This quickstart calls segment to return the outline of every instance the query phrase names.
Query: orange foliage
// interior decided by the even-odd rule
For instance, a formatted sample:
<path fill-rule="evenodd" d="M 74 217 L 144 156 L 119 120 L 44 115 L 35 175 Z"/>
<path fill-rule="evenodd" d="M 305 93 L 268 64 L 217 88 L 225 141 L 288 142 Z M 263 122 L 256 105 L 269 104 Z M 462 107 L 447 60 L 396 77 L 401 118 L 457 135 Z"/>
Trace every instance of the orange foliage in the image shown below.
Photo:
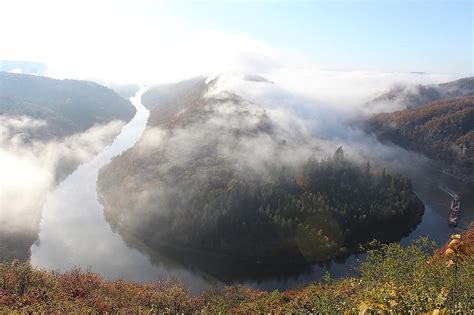
<path fill-rule="evenodd" d="M 162 280 L 145 284 L 121 280 L 109 281 L 94 273 L 79 268 L 63 273 L 49 272 L 32 268 L 29 263 L 0 263 L 0 313 L 14 312 L 25 313 L 35 312 L 42 313 L 60 312 L 91 313 L 206 313 L 214 314 L 221 313 L 239 314 L 262 313 L 313 313 L 322 308 L 331 314 L 342 308 L 352 313 L 361 305 L 357 295 L 364 287 L 363 278 L 346 278 L 335 281 L 330 279 L 301 288 L 284 291 L 265 292 L 242 286 L 227 287 L 220 291 L 206 292 L 196 296 L 191 295 L 181 282 L 170 280 Z M 434 253 L 432 261 L 450 262 L 453 258 L 445 255 L 446 251 L 459 248 L 459 244 L 464 244 L 468 255 L 474 253 L 474 225 L 469 230 L 448 242 Z"/>
<path fill-rule="evenodd" d="M 295 179 L 296 184 L 301 188 L 304 190 L 308 190 L 309 188 L 309 183 L 307 179 L 303 176 L 297 176 Z"/>

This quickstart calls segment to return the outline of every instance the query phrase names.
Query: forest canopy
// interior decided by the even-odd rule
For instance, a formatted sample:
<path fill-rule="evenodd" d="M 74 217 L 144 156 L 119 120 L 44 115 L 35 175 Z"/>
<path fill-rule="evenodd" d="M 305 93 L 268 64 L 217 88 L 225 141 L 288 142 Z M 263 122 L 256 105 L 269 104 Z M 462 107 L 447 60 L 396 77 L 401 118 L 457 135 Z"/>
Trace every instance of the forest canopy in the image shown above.
<path fill-rule="evenodd" d="M 299 171 L 276 167 L 271 174 L 264 177 L 247 172 L 231 170 L 218 164 L 190 168 L 163 179 L 161 185 L 175 188 L 166 195 L 166 209 L 153 209 L 153 201 L 146 204 L 147 212 L 139 227 L 130 230 L 131 226 L 120 220 L 123 216 L 119 198 L 112 198 L 117 192 L 101 188 L 101 197 L 106 206 L 106 215 L 111 224 L 120 230 L 128 231 L 153 248 L 179 247 L 227 254 L 234 256 L 271 262 L 275 259 L 291 262 L 326 260 L 358 250 L 358 246 L 375 238 L 383 241 L 396 240 L 416 225 L 423 212 L 423 204 L 413 193 L 409 178 L 383 170 L 375 175 L 369 164 L 359 165 L 341 157 L 322 159 L 309 159 Z M 129 209 L 134 206 L 130 202 L 126 208 L 136 214 L 140 209 Z M 132 195 L 140 192 L 128 191 Z"/>

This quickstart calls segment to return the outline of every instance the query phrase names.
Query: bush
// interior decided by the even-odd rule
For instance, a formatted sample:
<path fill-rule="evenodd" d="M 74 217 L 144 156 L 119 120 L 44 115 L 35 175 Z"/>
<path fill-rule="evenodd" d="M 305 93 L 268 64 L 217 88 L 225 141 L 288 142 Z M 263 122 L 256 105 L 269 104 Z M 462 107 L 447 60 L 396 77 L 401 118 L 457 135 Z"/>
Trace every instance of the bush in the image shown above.
<path fill-rule="evenodd" d="M 427 313 L 437 311 L 444 313 L 470 313 L 474 308 L 474 254 L 474 232 L 470 230 L 462 236 L 457 236 L 447 245 L 433 252 L 434 244 L 423 238 L 405 248 L 398 244 L 388 244 L 372 243 L 366 259 L 360 266 L 360 277 L 355 278 L 331 279 L 328 273 L 321 282 L 311 284 L 305 288 L 283 291 L 264 292 L 241 286 L 230 286 L 221 291 L 207 292 L 193 297 L 182 283 L 172 280 L 163 280 L 152 283 L 143 284 L 121 280 L 107 281 L 90 271 L 77 268 L 64 273 L 49 272 L 32 268 L 29 263 L 10 262 L 0 264 L 0 312 L 64 312 L 87 313 L 105 312 L 114 313 L 208 313 L 212 314 L 239 313 L 311 313 L 316 314 L 353 313 Z"/>

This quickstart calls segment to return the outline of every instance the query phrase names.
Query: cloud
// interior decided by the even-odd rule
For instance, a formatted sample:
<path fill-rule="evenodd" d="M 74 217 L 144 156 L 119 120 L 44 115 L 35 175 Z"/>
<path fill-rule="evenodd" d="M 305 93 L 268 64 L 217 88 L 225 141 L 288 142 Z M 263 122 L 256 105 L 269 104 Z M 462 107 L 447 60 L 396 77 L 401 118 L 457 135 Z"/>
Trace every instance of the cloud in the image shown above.
<path fill-rule="evenodd" d="M 145 129 L 145 130 L 142 134 L 139 142 L 137 145 L 137 149 L 143 151 L 151 150 L 156 148 L 160 146 L 162 140 L 166 134 L 166 131 L 160 128 L 156 127 L 152 127 Z"/>
<path fill-rule="evenodd" d="M 295 100 L 295 96 L 306 99 L 316 104 L 324 110 L 330 109 L 349 114 L 365 114 L 377 111 L 391 111 L 391 108 L 380 108 L 374 109 L 366 106 L 366 102 L 397 85 L 410 86 L 418 84 L 429 84 L 446 82 L 460 78 L 459 75 L 403 73 L 392 72 L 328 70 L 311 67 L 298 68 L 280 67 L 267 72 L 258 73 L 275 83 L 273 84 L 257 84 L 244 80 L 240 80 L 241 75 L 227 75 L 220 85 L 222 89 L 231 90 L 245 97 L 252 98 L 259 97 L 259 101 L 270 103 L 278 103 Z M 251 85 L 252 89 L 247 88 Z"/>
<path fill-rule="evenodd" d="M 430 160 L 422 155 L 407 151 L 397 146 L 380 143 L 373 135 L 368 135 L 353 123 L 376 112 L 390 112 L 405 108 L 405 104 L 393 102 L 382 104 L 376 107 L 366 103 L 375 97 L 386 92 L 394 86 L 403 85 L 408 89 L 417 84 L 441 83 L 459 78 L 449 75 L 406 73 L 388 73 L 369 71 L 355 71 L 323 70 L 315 68 L 281 68 L 264 74 L 269 82 L 257 82 L 246 79 L 246 75 L 239 73 L 227 73 L 220 76 L 207 94 L 209 98 L 233 93 L 265 111 L 271 120 L 279 126 L 279 130 L 284 131 L 280 137 L 287 139 L 288 152 L 283 151 L 278 147 L 268 148 L 272 144 L 250 139 L 242 139 L 249 146 L 241 148 L 232 147 L 235 155 L 248 158 L 248 154 L 255 158 L 254 163 L 267 157 L 267 165 L 271 155 L 277 162 L 285 161 L 286 165 L 298 165 L 310 155 L 320 158 L 332 155 L 338 146 L 342 145 L 347 156 L 363 164 L 368 160 L 381 167 L 388 167 L 408 175 L 419 173 L 419 165 L 426 165 Z"/>
<path fill-rule="evenodd" d="M 362 162 L 368 159 L 389 160 L 391 155 L 407 154 L 394 147 L 381 144 L 372 137 L 353 127 L 352 121 L 361 116 L 368 115 L 376 111 L 392 111 L 400 108 L 387 106 L 374 109 L 365 103 L 401 81 L 406 84 L 437 83 L 452 79 L 452 76 L 441 75 L 394 73 L 384 73 L 361 71 L 335 71 L 307 68 L 303 69 L 283 69 L 268 71 L 264 76 L 270 80 L 254 80 L 244 73 L 238 72 L 229 72 L 207 78 L 208 89 L 203 102 L 204 110 L 196 117 L 184 118 L 184 122 L 170 130 L 155 127 L 147 129 L 138 145 L 141 154 L 146 155 L 160 150 L 162 155 L 158 168 L 165 173 L 176 167 L 182 167 L 211 152 L 228 161 L 230 167 L 255 171 L 269 171 L 276 165 L 288 167 L 296 167 L 312 156 L 319 158 L 331 156 L 338 146 L 342 144 L 351 157 Z M 188 115 L 185 111 L 178 115 Z"/>
<path fill-rule="evenodd" d="M 260 72 L 279 66 L 291 53 L 279 51 L 262 42 L 239 33 L 229 34 L 207 29 L 190 28 L 184 25 L 186 21 L 173 20 L 157 9 L 153 18 L 137 10 L 143 9 L 141 5 L 131 5 L 119 1 L 113 2 L 71 2 L 53 1 L 49 0 L 39 3 L 31 1 L 21 0 L 2 4 L 2 12 L 7 12 L 0 21 L 0 36 L 5 44 L 0 53 L 0 59 L 23 60 L 37 60 L 47 64 L 47 75 L 60 78 L 71 78 L 90 79 L 110 83 L 152 83 L 171 82 L 190 77 L 237 70 L 249 72 Z"/>
<path fill-rule="evenodd" d="M 105 125 L 95 126 L 83 132 L 61 139 L 53 139 L 48 141 L 32 140 L 25 136 L 24 132 L 31 132 L 38 129 L 47 127 L 46 122 L 25 116 L 16 117 L 12 116 L 0 116 L 0 230 L 2 235 L 25 233 L 29 234 L 37 232 L 42 207 L 48 192 L 55 184 L 58 177 L 63 175 L 81 163 L 90 159 L 104 148 L 122 128 L 123 122 L 113 121 Z"/>
<path fill-rule="evenodd" d="M 160 5 L 153 6 L 153 15 L 146 13 L 146 3 L 132 3 L 125 1 L 103 1 L 99 2 L 83 1 L 39 1 L 18 0 L 2 4 L 2 12 L 8 12 L 0 20 L 0 36 L 5 44 L 0 53 L 0 59 L 23 60 L 36 60 L 46 63 L 48 67 L 47 75 L 55 77 L 89 79 L 111 84 L 124 83 L 140 83 L 147 84 L 172 82 L 201 75 L 209 75 L 230 71 L 263 74 L 288 88 L 312 97 L 316 95 L 321 100 L 334 102 L 339 100 L 337 90 L 346 96 L 346 89 L 352 90 L 351 96 L 343 102 L 354 102 L 367 92 L 381 89 L 389 82 L 414 80 L 418 83 L 446 80 L 441 76 L 420 74 L 416 75 L 399 73 L 385 74 L 367 71 L 333 71 L 314 68 L 302 73 L 297 66 L 310 67 L 309 58 L 298 52 L 284 50 L 239 32 L 225 33 L 209 29 L 200 29 L 175 15 L 170 17 Z M 307 81 L 313 84 L 301 85 Z"/>
<path fill-rule="evenodd" d="M 409 87 L 415 84 L 424 84 L 439 83 L 458 78 L 448 75 L 419 74 L 411 73 L 387 73 L 360 71 L 345 71 L 300 68 L 296 69 L 282 69 L 265 74 L 270 82 L 257 82 L 246 80 L 244 75 L 236 73 L 223 75 L 218 78 L 215 85 L 209 90 L 208 97 L 217 97 L 222 94 L 235 93 L 261 110 L 265 111 L 268 116 L 280 129 L 279 138 L 286 138 L 288 152 L 277 146 L 268 151 L 268 143 L 246 139 L 241 140 L 249 147 L 234 150 L 238 153 L 249 154 L 257 160 L 267 156 L 270 162 L 270 155 L 275 160 L 285 161 L 284 165 L 300 165 L 309 155 L 319 158 L 331 156 L 339 145 L 343 146 L 347 156 L 361 163 L 369 160 L 380 166 L 386 166 L 407 174 L 416 174 L 419 170 L 419 166 L 430 162 L 428 158 L 393 145 L 380 143 L 373 135 L 369 135 L 354 125 L 354 120 L 368 116 L 376 112 L 389 112 L 403 108 L 400 104 L 390 103 L 383 107 L 374 108 L 365 103 L 375 96 L 385 92 L 393 86 L 399 84 Z"/>
<path fill-rule="evenodd" d="M 2 132 L 9 133 L 15 133 L 18 131 L 28 129 L 34 129 L 46 126 L 47 125 L 46 121 L 34 119 L 30 117 L 26 116 L 13 117 L 5 116 L 0 116 L 0 123 L 1 121 L 0 127 L 2 130 Z"/>

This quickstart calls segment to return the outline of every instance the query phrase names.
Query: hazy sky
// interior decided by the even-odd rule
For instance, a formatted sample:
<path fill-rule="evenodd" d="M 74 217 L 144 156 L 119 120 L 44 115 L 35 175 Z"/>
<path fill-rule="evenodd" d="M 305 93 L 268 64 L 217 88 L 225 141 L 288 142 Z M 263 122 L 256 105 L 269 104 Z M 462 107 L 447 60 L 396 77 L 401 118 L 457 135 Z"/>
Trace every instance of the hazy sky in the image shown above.
<path fill-rule="evenodd" d="M 417 71 L 440 73 L 473 74 L 473 1 L 460 1 L 296 1 L 291 2 L 273 1 L 209 1 L 205 2 L 157 1 L 52 1 L 0 0 L 0 59 L 41 61 L 47 63 L 51 73 L 57 76 L 96 78 L 112 81 L 141 80 L 146 81 L 166 81 L 194 75 L 231 70 L 260 72 L 278 66 L 312 66 L 337 69 L 358 69 L 403 72 Z"/>
<path fill-rule="evenodd" d="M 230 33 L 243 33 L 279 48 L 303 52 L 316 63 L 337 68 L 364 68 L 393 70 L 465 72 L 470 71 L 472 66 L 473 6 L 472 1 L 313 1 L 279 2 L 261 1 L 257 2 L 211 4 L 207 3 L 171 5 L 165 6 L 164 11 L 170 16 L 178 16 L 184 20 L 188 27 L 196 26 L 219 30 Z M 157 8 L 162 6 L 147 4 L 149 14 L 153 15 Z"/>

